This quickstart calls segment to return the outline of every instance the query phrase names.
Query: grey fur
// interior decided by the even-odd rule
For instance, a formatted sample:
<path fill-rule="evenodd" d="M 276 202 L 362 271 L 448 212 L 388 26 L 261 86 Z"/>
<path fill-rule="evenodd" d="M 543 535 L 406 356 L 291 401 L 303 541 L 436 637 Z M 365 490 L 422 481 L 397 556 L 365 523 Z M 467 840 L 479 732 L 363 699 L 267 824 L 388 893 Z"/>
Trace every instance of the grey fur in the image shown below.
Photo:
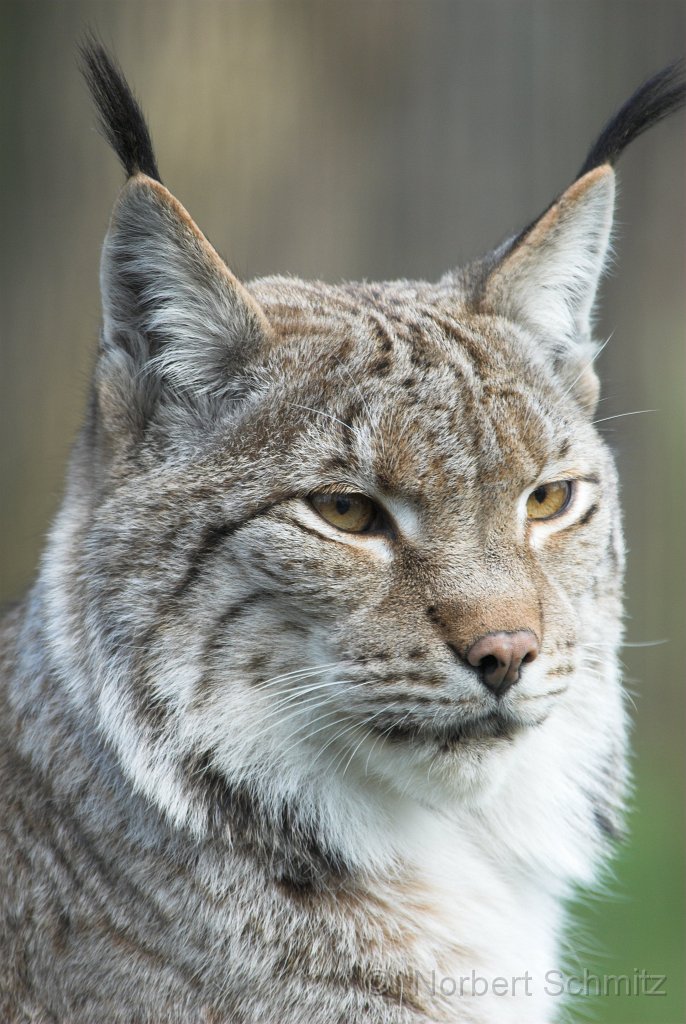
<path fill-rule="evenodd" d="M 89 414 L 73 453 L 63 505 L 48 541 L 36 585 L 3 623 L 0 729 L 0 1019 L 8 1024 L 174 1024 L 333 1024 L 521 1020 L 517 1001 L 449 1000 L 416 983 L 417 974 L 555 963 L 565 900 L 576 885 L 592 880 L 620 824 L 625 778 L 626 723 L 615 652 L 621 633 L 622 537 L 613 460 L 589 419 L 596 395 L 588 320 L 609 237 L 612 170 L 600 167 L 571 187 L 518 248 L 439 282 L 327 285 L 280 278 L 239 284 L 166 188 L 142 174 L 131 177 L 118 201 L 103 252 L 104 327 Z M 542 643 L 539 661 L 501 701 L 485 689 L 460 655 L 477 635 L 529 625 Z M 345 484 L 385 502 L 397 526 L 393 539 L 335 536 L 307 505 L 308 494 Z M 548 465 L 577 475 L 585 506 L 548 536 L 521 522 L 521 502 Z M 527 1021 L 550 1021 L 556 1008 L 537 1003 Z M 538 288 L 549 326 L 533 315 Z M 445 847 L 422 846 L 427 828 Z M 480 931 L 466 924 L 477 907 Z M 590 209 L 597 225 L 584 239 Z"/>

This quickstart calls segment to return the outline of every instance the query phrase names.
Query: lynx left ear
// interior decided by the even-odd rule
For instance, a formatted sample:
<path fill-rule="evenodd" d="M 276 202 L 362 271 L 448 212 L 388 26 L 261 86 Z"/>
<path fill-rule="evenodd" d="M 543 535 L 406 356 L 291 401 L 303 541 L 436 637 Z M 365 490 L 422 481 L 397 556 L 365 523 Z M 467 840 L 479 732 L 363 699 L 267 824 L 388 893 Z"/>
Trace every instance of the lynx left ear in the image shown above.
<path fill-rule="evenodd" d="M 479 306 L 485 311 L 507 316 L 531 329 L 558 363 L 575 363 L 568 371 L 581 373 L 579 384 L 594 391 L 591 380 L 583 381 L 583 361 L 590 363 L 591 318 L 598 286 L 608 256 L 614 209 L 615 175 L 608 163 L 590 171 L 573 183 L 551 207 L 533 225 L 511 244 L 487 277 Z M 587 401 L 593 403 L 594 395 L 588 394 Z"/>
<path fill-rule="evenodd" d="M 562 195 L 514 245 L 487 280 L 484 300 L 489 306 L 527 324 L 537 333 L 554 343 L 583 341 L 590 336 L 592 311 L 599 282 L 608 253 L 614 211 L 615 175 L 611 167 L 607 165 L 594 169 L 575 182 Z"/>
<path fill-rule="evenodd" d="M 627 146 L 642 133 L 685 105 L 686 85 L 683 62 L 676 61 L 643 82 L 607 122 L 593 144 L 575 181 L 535 223 L 488 258 L 476 287 L 475 304 L 479 310 L 508 316 L 529 327 L 549 352 L 581 404 L 590 409 L 596 404 L 598 385 L 591 366 L 595 350 L 590 338 L 593 307 L 599 282 L 608 253 L 614 206 L 614 174 L 612 167 Z"/>

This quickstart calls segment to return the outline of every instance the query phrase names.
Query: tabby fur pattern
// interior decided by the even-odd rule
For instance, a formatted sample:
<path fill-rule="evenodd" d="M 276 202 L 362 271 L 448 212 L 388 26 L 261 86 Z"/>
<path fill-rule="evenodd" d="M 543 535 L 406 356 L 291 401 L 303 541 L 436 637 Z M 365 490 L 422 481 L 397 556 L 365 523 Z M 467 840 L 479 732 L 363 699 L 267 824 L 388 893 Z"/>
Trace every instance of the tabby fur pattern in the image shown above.
<path fill-rule="evenodd" d="M 558 968 L 567 897 L 595 880 L 619 831 L 626 783 L 626 715 L 616 656 L 621 637 L 623 544 L 614 460 L 592 422 L 597 394 L 590 316 L 611 237 L 615 159 L 630 140 L 685 99 L 681 72 L 671 67 L 642 86 L 604 129 L 576 181 L 532 225 L 486 257 L 439 280 L 329 285 L 279 276 L 241 285 L 160 179 L 143 116 L 113 60 L 93 41 L 84 52 L 86 71 L 105 129 L 129 176 L 114 209 L 102 256 L 103 327 L 87 417 L 72 455 L 62 508 L 51 531 L 36 583 L 3 623 L 0 728 L 0 1019 L 6 1024 L 375 1024 L 551 1022 L 561 1003 L 543 992 L 545 972 Z M 526 629 L 537 638 L 538 655 L 503 693 L 490 689 L 466 656 L 477 638 Z M 321 492 L 368 494 L 383 512 L 385 528 L 347 533 L 321 517 L 308 499 Z M 551 520 L 527 520 L 527 499 L 538 486 L 573 480 L 571 503 Z"/>

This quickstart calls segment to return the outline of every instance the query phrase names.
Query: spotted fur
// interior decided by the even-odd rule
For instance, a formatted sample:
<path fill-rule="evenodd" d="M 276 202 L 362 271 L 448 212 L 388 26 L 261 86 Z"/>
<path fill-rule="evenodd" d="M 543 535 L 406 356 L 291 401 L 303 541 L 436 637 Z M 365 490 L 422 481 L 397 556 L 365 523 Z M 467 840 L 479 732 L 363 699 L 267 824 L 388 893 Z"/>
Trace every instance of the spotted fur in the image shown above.
<path fill-rule="evenodd" d="M 290 1024 L 553 1021 L 558 1007 L 543 994 L 544 972 L 557 968 L 566 897 L 595 879 L 619 830 L 626 779 L 626 718 L 617 662 L 624 550 L 613 460 L 591 421 L 597 392 L 590 318 L 609 243 L 614 175 L 606 151 L 528 230 L 483 260 L 436 283 L 405 281 L 334 286 L 282 277 L 239 283 L 159 178 L 143 116 L 106 54 L 95 46 L 86 59 L 107 132 L 131 175 L 115 205 L 102 260 L 103 328 L 88 417 L 73 453 L 63 506 L 51 531 L 37 583 L 3 624 L 0 736 L 0 1017 L 4 1022 Z M 466 656 L 479 636 L 525 629 L 537 637 L 539 656 L 504 695 L 488 690 Z M 387 529 L 366 534 L 344 534 L 318 516 L 308 496 L 341 488 L 367 494 L 385 509 Z M 543 482 L 575 480 L 571 509 L 550 522 L 526 522 L 526 497 Z M 470 972 L 488 980 L 532 975 L 533 996 L 476 994 Z M 662 78 L 650 93 L 656 118 Z"/>

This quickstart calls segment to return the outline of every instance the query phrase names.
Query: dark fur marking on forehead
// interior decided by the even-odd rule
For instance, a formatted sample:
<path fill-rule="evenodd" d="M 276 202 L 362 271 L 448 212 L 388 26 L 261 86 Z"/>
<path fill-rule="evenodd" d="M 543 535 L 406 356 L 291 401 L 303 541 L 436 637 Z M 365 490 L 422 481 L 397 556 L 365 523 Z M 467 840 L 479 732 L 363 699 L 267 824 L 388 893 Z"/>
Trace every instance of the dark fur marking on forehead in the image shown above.
<path fill-rule="evenodd" d="M 389 359 L 380 359 L 370 364 L 367 371 L 371 374 L 382 376 L 386 376 L 393 367 Z"/>
<path fill-rule="evenodd" d="M 433 313 L 432 321 L 436 327 L 443 332 L 446 337 L 457 344 L 462 352 L 466 354 L 472 363 L 475 370 L 479 371 L 493 367 L 494 361 L 487 345 L 481 344 L 468 336 L 457 322 L 452 321 L 445 316 Z"/>
<path fill-rule="evenodd" d="M 370 318 L 371 326 L 371 334 L 379 343 L 379 347 L 382 353 L 387 354 L 391 352 L 393 348 L 393 340 L 388 330 L 387 330 L 378 316 L 373 316 Z"/>
<path fill-rule="evenodd" d="M 319 468 L 320 472 L 324 474 L 342 472 L 350 469 L 350 462 L 341 456 L 332 456 L 321 464 Z"/>
<path fill-rule="evenodd" d="M 345 463 L 348 469 L 358 466 L 358 455 L 356 447 L 356 436 L 353 429 L 347 429 L 341 424 L 339 436 L 343 446 Z M 345 415 L 344 423 L 347 427 L 352 428 L 351 417 L 349 413 Z"/>
<path fill-rule="evenodd" d="M 425 336 L 423 331 L 419 324 L 413 321 L 413 322 L 406 324 L 405 338 L 410 345 L 413 346 L 421 347 L 425 339 Z"/>

